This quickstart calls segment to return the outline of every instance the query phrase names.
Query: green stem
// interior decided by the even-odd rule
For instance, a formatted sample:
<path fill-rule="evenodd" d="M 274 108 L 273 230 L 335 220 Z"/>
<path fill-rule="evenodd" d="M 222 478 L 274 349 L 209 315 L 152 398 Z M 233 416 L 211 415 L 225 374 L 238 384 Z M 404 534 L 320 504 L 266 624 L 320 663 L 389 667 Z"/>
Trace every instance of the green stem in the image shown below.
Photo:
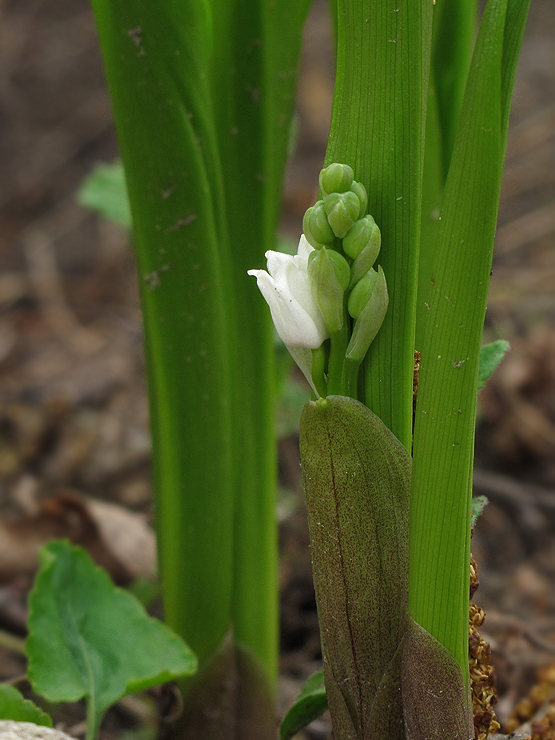
<path fill-rule="evenodd" d="M 319 348 L 312 350 L 312 381 L 317 392 L 320 397 L 325 398 L 328 394 L 327 385 L 325 381 L 325 369 L 327 357 L 326 350 L 323 343 Z"/>
<path fill-rule="evenodd" d="M 96 708 L 95 703 L 89 695 L 86 702 L 87 709 L 86 714 L 86 733 L 85 740 L 97 740 L 100 724 L 101 717 L 99 717 Z"/>
<path fill-rule="evenodd" d="M 354 360 L 347 358 L 345 359 L 344 374 L 344 395 L 358 400 L 359 396 L 358 391 L 359 371 L 361 365 L 361 361 Z"/>
<path fill-rule="evenodd" d="M 328 378 L 327 389 L 328 395 L 350 395 L 346 392 L 345 383 L 345 365 L 346 359 L 345 355 L 349 340 L 349 319 L 345 314 L 342 328 L 338 331 L 330 334 L 330 351 L 328 369 Z"/>

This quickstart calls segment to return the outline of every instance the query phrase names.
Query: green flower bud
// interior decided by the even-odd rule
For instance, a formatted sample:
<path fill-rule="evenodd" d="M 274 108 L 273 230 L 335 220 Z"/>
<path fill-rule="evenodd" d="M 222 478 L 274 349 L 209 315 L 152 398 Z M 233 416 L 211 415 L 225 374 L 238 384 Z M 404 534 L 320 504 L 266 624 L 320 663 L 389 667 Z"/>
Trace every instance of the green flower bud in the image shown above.
<path fill-rule="evenodd" d="M 372 272 L 377 276 L 374 280 L 374 286 L 364 306 L 356 318 L 352 334 L 346 353 L 346 358 L 359 362 L 363 360 L 371 344 L 378 332 L 384 320 L 388 304 L 388 297 L 386 280 L 381 266 L 378 266 L 378 273 Z M 355 286 L 349 299 L 349 303 L 357 286 Z M 360 306 L 357 301 L 357 305 L 352 307 L 357 310 Z M 349 312 L 353 315 L 351 309 L 349 305 Z"/>
<path fill-rule="evenodd" d="M 350 268 L 344 257 L 334 250 L 323 247 L 318 251 L 312 252 L 309 257 L 308 266 L 308 273 L 312 294 L 320 309 L 327 327 L 330 333 L 338 331 L 342 328 L 344 317 L 343 305 L 344 294 L 349 282 Z"/>
<path fill-rule="evenodd" d="M 333 266 L 337 278 L 343 290 L 346 291 L 348 287 L 350 279 L 350 270 L 349 265 L 345 258 L 338 252 L 332 249 L 327 249 L 326 251 L 327 255 Z"/>
<path fill-rule="evenodd" d="M 342 239 L 352 227 L 358 218 L 358 214 L 360 210 L 360 201 L 357 195 L 351 191 L 343 193 L 332 193 L 326 196 L 324 200 L 324 204 L 328 219 L 329 224 L 337 237 Z"/>
<path fill-rule="evenodd" d="M 381 244 L 381 234 L 376 224 L 373 230 L 369 241 L 362 251 L 354 261 L 351 267 L 351 274 L 350 287 L 354 286 L 372 267 L 379 253 Z"/>
<path fill-rule="evenodd" d="M 347 192 L 351 187 L 354 177 L 353 169 L 349 165 L 336 163 L 333 163 L 321 171 L 319 179 L 321 189 L 324 194 Z"/>
<path fill-rule="evenodd" d="M 367 215 L 363 218 L 357 220 L 353 227 L 343 239 L 343 249 L 346 254 L 353 259 L 357 258 L 368 244 L 377 245 L 376 258 L 379 251 L 381 240 L 381 234 L 372 216 Z"/>
<path fill-rule="evenodd" d="M 356 320 L 364 309 L 369 301 L 377 281 L 378 281 L 378 273 L 371 269 L 358 281 L 350 293 L 348 301 L 348 313 Z"/>
<path fill-rule="evenodd" d="M 359 182 L 354 181 L 350 187 L 350 190 L 356 194 L 359 198 L 360 202 L 360 209 L 359 213 L 358 218 L 362 218 L 366 214 L 368 203 L 368 198 L 366 190 L 363 184 Z"/>
<path fill-rule="evenodd" d="M 316 249 L 320 249 L 323 244 L 332 244 L 335 240 L 335 236 L 328 222 L 323 200 L 321 200 L 307 210 L 303 219 L 303 231 L 308 242 L 312 246 Z"/>

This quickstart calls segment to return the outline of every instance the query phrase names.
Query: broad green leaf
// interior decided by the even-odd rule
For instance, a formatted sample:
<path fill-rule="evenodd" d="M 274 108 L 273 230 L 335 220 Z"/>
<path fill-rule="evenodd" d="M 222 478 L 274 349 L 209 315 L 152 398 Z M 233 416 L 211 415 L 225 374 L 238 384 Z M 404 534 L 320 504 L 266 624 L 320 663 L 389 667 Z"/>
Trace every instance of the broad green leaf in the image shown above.
<path fill-rule="evenodd" d="M 196 669 L 196 659 L 184 642 L 165 625 L 148 616 L 137 600 L 127 592 L 115 587 L 106 572 L 96 566 L 85 551 L 64 541 L 54 541 L 42 548 L 40 555 L 41 566 L 30 596 L 29 633 L 26 648 L 29 660 L 29 678 L 35 691 L 50 701 L 76 701 L 86 696 L 88 709 L 88 738 L 95 737 L 102 715 L 109 706 L 125 695 L 193 673 Z"/>
<path fill-rule="evenodd" d="M 410 455 L 379 418 L 358 401 L 339 395 L 306 404 L 301 419 L 301 458 L 310 532 L 314 580 L 321 633 L 326 688 L 336 739 L 366 737 L 367 726 L 387 727 L 389 740 L 403 739 L 402 709 L 398 701 L 400 674 L 395 661 L 406 625 L 408 594 L 408 513 L 410 486 Z"/>
<path fill-rule="evenodd" d="M 416 621 L 449 649 L 467 676 L 468 589 L 470 546 L 471 492 L 478 369 L 504 156 L 510 92 L 529 0 L 489 0 L 483 15 L 473 57 L 445 189 L 433 262 L 425 263 L 430 270 L 425 279 L 430 287 L 423 344 L 419 348 L 422 356 L 415 423 L 413 479 L 411 499 L 411 573 L 410 596 L 411 611 Z"/>
<path fill-rule="evenodd" d="M 510 348 L 510 344 L 505 340 L 497 340 L 481 347 L 479 358 L 478 383 L 478 390 L 481 389 L 500 363 Z"/>
<path fill-rule="evenodd" d="M 149 386 L 157 525 L 165 619 L 172 628 L 184 637 L 201 663 L 218 647 L 230 627 L 233 586 L 234 475 L 231 394 L 235 359 L 235 318 L 231 282 L 231 259 L 226 225 L 222 178 L 214 127 L 209 74 L 213 39 L 209 5 L 205 0 L 163 0 L 154 4 L 151 0 L 92 0 L 98 30 L 131 207 L 139 275 Z M 206 450 L 214 451 L 207 471 Z"/>
<path fill-rule="evenodd" d="M 468 71 L 471 59 L 476 30 L 477 0 L 439 0 L 434 7 L 431 82 L 436 94 L 439 122 L 439 142 L 442 154 L 442 181 L 447 177 L 459 116 L 462 105 Z M 426 142 L 426 147 L 430 144 L 434 147 L 434 142 Z"/>
<path fill-rule="evenodd" d="M 7 685 L 0 685 L 0 720 L 12 720 L 22 722 L 29 722 L 40 725 L 52 727 L 52 721 L 49 715 L 44 712 L 35 704 L 31 701 L 24 698 L 14 687 Z"/>
<path fill-rule="evenodd" d="M 280 726 L 280 740 L 289 740 L 298 732 L 311 722 L 319 717 L 328 707 L 327 698 L 324 683 L 324 676 L 323 671 L 319 671 L 308 679 L 303 685 L 299 694 L 293 706 L 289 709 Z"/>
<path fill-rule="evenodd" d="M 116 161 L 110 164 L 106 163 L 98 163 L 93 170 L 82 183 L 77 194 L 77 199 L 80 204 L 98 213 L 105 218 L 128 229 L 132 228 L 132 221 L 123 167 L 120 161 Z"/>
<path fill-rule="evenodd" d="M 234 576 L 232 598 L 232 615 L 236 639 L 252 647 L 268 667 L 272 683 L 277 673 L 277 593 L 273 586 L 277 577 L 275 514 L 275 384 L 273 328 L 269 313 L 252 277 L 246 275 L 248 269 L 265 267 L 265 251 L 275 249 L 277 225 L 281 208 L 284 169 L 291 132 L 291 121 L 296 95 L 296 83 L 303 26 L 311 0 L 208 0 L 212 10 L 214 39 L 210 75 L 216 133 L 223 172 L 227 222 L 232 259 L 230 266 L 237 322 L 234 344 L 238 364 L 234 378 L 234 415 L 236 510 L 234 516 Z"/>
<path fill-rule="evenodd" d="M 340 162 L 350 164 L 368 191 L 368 210 L 381 230 L 382 246 L 378 261 L 385 273 L 389 296 L 389 307 L 383 324 L 366 357 L 364 368 L 364 396 L 366 405 L 377 414 L 409 451 L 412 443 L 412 395 L 414 356 L 415 313 L 420 233 L 424 136 L 430 57 L 433 2 L 406 2 L 355 0 L 337 0 L 338 41 L 337 48 L 337 69 L 330 135 L 325 163 Z"/>

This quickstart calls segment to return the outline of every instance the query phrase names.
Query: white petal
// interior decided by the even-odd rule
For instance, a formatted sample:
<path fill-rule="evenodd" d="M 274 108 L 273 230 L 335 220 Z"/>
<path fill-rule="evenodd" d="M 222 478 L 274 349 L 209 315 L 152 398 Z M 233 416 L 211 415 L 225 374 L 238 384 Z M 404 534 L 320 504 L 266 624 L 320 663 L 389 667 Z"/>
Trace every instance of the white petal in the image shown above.
<path fill-rule="evenodd" d="M 293 256 L 279 252 L 269 250 L 265 254 L 267 261 L 267 266 L 269 274 L 274 278 L 278 271 L 290 263 L 293 263 Z"/>
<path fill-rule="evenodd" d="M 297 252 L 297 254 L 299 257 L 307 262 L 310 253 L 315 250 L 309 243 L 303 233 L 299 241 Z"/>
<path fill-rule="evenodd" d="M 256 277 L 258 286 L 269 306 L 275 327 L 282 340 L 288 347 L 314 349 L 319 348 L 329 334 L 319 307 L 313 297 L 307 271 L 309 254 L 314 250 L 303 235 L 300 239 L 297 254 L 293 256 L 270 250 L 266 252 L 268 271 L 260 270 L 251 270 L 247 273 Z"/>
<path fill-rule="evenodd" d="M 321 329 L 292 295 L 286 279 L 278 283 L 264 270 L 253 270 L 248 272 L 256 276 L 259 289 L 270 307 L 273 322 L 280 337 L 287 346 L 297 347 L 316 348 L 320 346 L 327 335 L 322 335 Z"/>
<path fill-rule="evenodd" d="M 287 278 L 288 290 L 297 302 L 307 314 L 311 317 L 319 336 L 321 336 L 321 340 L 319 344 L 313 347 L 319 346 L 329 335 L 323 316 L 319 307 L 313 296 L 307 272 L 297 270 L 294 265 L 290 265 L 279 275 L 281 284 L 283 276 Z"/>
<path fill-rule="evenodd" d="M 248 270 L 247 273 L 250 276 L 254 276 L 258 278 L 258 277 L 261 273 L 265 273 L 267 274 L 265 270 L 255 269 L 250 269 L 252 270 Z"/>

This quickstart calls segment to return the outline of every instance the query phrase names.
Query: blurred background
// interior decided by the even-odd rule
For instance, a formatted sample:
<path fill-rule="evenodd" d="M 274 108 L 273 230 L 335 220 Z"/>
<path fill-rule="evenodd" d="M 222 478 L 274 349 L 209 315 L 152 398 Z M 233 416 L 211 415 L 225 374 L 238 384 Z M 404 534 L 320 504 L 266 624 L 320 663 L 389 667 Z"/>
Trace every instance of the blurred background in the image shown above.
<path fill-rule="evenodd" d="M 91 11 L 87 0 L 0 0 L 0 681 L 24 673 L 19 640 L 25 635 L 26 595 L 37 566 L 36 548 L 49 538 L 64 536 L 87 547 L 121 584 L 154 580 L 155 548 L 151 530 L 150 451 L 140 315 L 134 258 L 124 230 L 101 219 L 76 203 L 76 192 L 97 161 L 110 162 L 117 156 L 117 146 Z M 508 338 L 513 348 L 480 396 L 475 490 L 491 500 L 477 526 L 472 545 L 482 583 L 474 599 L 488 612 L 483 634 L 491 643 L 500 696 L 499 713 L 503 720 L 539 680 L 542 687 L 527 707 L 532 714 L 555 689 L 555 6 L 551 0 L 533 0 L 517 78 L 485 335 L 487 340 Z M 319 668 L 320 650 L 298 460 L 296 423 L 307 391 L 295 377 L 287 383 L 279 408 L 280 520 L 282 625 L 282 705 L 288 706 L 303 679 Z M 304 210 L 313 203 L 327 138 L 333 89 L 333 59 L 326 3 L 317 0 L 307 25 L 297 109 L 299 137 L 285 182 L 282 235 L 297 240 Z M 129 705 L 111 713 L 114 737 L 148 722 Z M 329 738 L 325 718 L 308 728 L 305 738 Z M 78 735 L 80 716 L 62 715 L 61 721 Z"/>

